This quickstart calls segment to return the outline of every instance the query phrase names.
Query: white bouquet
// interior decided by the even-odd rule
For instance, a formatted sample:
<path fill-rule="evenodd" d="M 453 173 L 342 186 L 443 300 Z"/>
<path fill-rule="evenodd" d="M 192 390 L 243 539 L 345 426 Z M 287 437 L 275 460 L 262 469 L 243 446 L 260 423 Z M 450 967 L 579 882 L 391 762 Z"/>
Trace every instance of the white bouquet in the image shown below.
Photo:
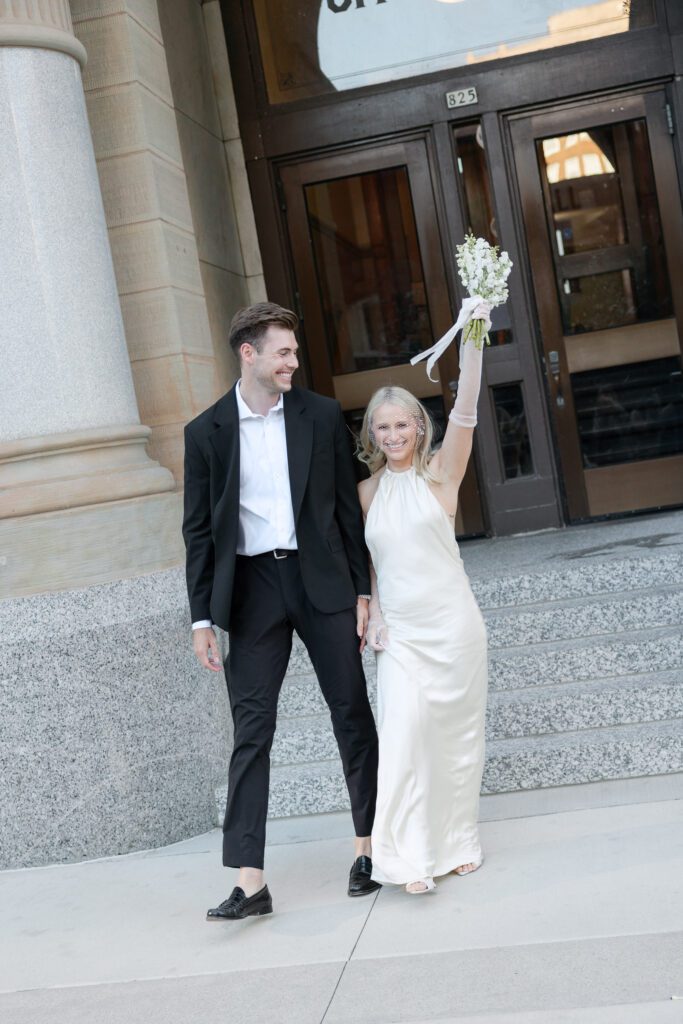
<path fill-rule="evenodd" d="M 469 296 L 463 303 L 456 323 L 431 348 L 420 353 L 411 359 L 412 365 L 427 357 L 427 374 L 431 379 L 431 371 L 436 361 L 454 339 L 459 331 L 463 330 L 462 344 L 472 339 L 478 349 L 485 343 L 490 344 L 488 333 L 491 327 L 490 314 L 493 308 L 504 303 L 508 296 L 507 280 L 513 265 L 507 252 L 499 252 L 498 246 L 491 246 L 484 238 L 475 238 L 470 232 L 462 244 L 456 247 L 456 260 L 461 281 Z"/>

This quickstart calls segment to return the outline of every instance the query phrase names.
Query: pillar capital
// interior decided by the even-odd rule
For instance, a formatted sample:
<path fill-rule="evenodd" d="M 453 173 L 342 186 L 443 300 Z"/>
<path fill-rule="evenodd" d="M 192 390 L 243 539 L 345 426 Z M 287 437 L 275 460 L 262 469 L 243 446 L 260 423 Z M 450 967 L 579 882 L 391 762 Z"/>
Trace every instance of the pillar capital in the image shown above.
<path fill-rule="evenodd" d="M 40 48 L 60 51 L 74 57 L 83 68 L 87 59 L 86 49 L 73 34 L 72 23 L 68 0 L 0 0 L 0 46 Z"/>

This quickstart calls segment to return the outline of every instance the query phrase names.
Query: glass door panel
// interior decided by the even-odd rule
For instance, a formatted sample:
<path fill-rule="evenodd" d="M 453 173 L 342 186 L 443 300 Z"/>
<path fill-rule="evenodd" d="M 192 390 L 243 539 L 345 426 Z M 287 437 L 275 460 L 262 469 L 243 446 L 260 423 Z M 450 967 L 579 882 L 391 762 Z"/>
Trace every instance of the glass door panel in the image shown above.
<path fill-rule="evenodd" d="M 630 98 L 631 116 L 617 118 L 614 106 L 596 104 L 582 112 L 540 115 L 520 121 L 512 128 L 549 379 L 565 473 L 566 492 L 572 518 L 683 503 L 683 401 L 680 340 L 670 270 L 683 246 L 680 195 L 661 186 L 675 174 L 670 143 L 654 95 Z M 533 181 L 522 181 L 531 168 L 541 190 L 533 195 Z"/>
<path fill-rule="evenodd" d="M 370 397 L 378 387 L 389 384 L 405 387 L 426 404 L 438 426 L 445 427 L 445 410 L 453 401 L 447 383 L 457 377 L 457 354 L 440 360 L 441 381 L 429 381 L 423 364 L 410 366 L 410 357 L 429 347 L 452 322 L 426 147 L 419 141 L 377 147 L 308 161 L 280 169 L 304 331 L 314 390 L 336 396 L 353 431 L 357 430 Z M 456 526 L 459 535 L 481 533 L 483 521 L 473 461 L 462 487 Z"/>
<path fill-rule="evenodd" d="M 408 363 L 411 357 L 432 344 L 432 331 L 407 168 L 403 166 L 373 171 L 305 186 L 306 207 L 324 316 L 330 361 L 334 376 Z"/>
<path fill-rule="evenodd" d="M 501 245 L 495 216 L 489 169 L 485 152 L 481 123 L 471 125 L 459 126 L 453 130 L 457 167 L 461 183 L 466 229 L 477 237 L 483 237 L 492 245 Z M 495 308 L 492 313 L 492 326 L 489 336 L 492 346 L 513 343 L 508 304 L 504 304 Z"/>

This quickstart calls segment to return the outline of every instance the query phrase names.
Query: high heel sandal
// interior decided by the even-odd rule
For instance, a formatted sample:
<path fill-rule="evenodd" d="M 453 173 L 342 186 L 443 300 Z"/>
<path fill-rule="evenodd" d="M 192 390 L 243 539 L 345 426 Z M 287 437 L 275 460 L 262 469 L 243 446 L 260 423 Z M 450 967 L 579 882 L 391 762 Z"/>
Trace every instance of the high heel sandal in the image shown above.
<path fill-rule="evenodd" d="M 464 863 L 471 863 L 475 866 L 466 871 L 460 869 L 464 867 L 464 864 L 457 867 L 451 872 L 460 877 L 463 877 L 469 874 L 473 873 L 480 868 L 483 863 L 483 858 L 479 861 L 467 862 Z"/>
<path fill-rule="evenodd" d="M 406 884 L 405 889 L 408 894 L 413 895 L 421 895 L 436 889 L 436 885 L 432 878 L 423 878 L 421 879 L 417 879 L 412 882 Z M 425 884 L 425 889 L 412 889 L 408 888 L 409 885 L 413 885 L 416 884 Z"/>

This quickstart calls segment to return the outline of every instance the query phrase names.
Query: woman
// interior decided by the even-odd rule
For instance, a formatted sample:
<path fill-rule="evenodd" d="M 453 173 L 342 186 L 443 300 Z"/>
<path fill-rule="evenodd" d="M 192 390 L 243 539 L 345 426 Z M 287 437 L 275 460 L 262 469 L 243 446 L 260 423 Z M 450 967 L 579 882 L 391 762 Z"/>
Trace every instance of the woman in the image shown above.
<path fill-rule="evenodd" d="M 458 493 L 471 452 L 483 353 L 470 341 L 462 347 L 458 394 L 440 450 L 431 455 L 432 427 L 427 411 L 407 390 L 385 386 L 373 395 L 363 421 L 358 454 L 373 474 L 358 486 L 372 565 L 372 596 L 367 641 L 378 654 L 379 771 L 377 808 L 372 838 L 373 878 L 383 883 L 404 884 L 410 894 L 434 890 L 434 876 L 474 871 L 483 861 L 476 824 L 484 754 L 484 720 L 487 685 L 487 642 L 484 622 L 471 590 L 455 540 L 455 521 Z"/>

